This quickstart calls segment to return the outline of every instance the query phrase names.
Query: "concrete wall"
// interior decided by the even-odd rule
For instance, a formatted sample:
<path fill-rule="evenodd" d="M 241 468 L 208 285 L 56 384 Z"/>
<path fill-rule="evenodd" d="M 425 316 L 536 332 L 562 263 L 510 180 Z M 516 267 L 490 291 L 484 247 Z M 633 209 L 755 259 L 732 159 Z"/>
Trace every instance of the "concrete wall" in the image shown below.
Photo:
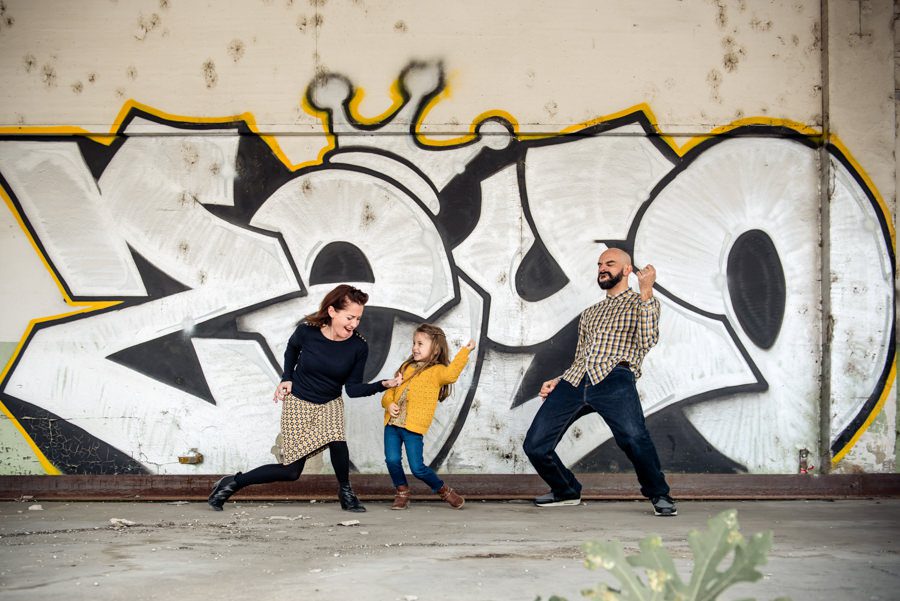
<path fill-rule="evenodd" d="M 454 348 L 475 336 L 479 349 L 426 437 L 426 459 L 448 472 L 529 473 L 520 443 L 536 409 L 540 381 L 560 373 L 572 359 L 578 313 L 601 297 L 595 282 L 596 256 L 607 246 L 621 246 L 659 270 L 658 293 L 663 306 L 660 344 L 648 355 L 639 389 L 664 466 L 668 471 L 794 473 L 804 448 L 817 471 L 895 471 L 895 196 L 894 5 L 888 1 L 795 1 L 489 2 L 263 1 L 259 2 L 95 1 L 83 3 L 3 0 L 0 11 L 0 184 L 7 209 L 1 214 L 0 339 L 7 363 L 0 386 L 0 473 L 220 473 L 271 462 L 279 409 L 270 401 L 286 339 L 297 321 L 337 282 L 355 282 L 372 294 L 362 327 L 371 345 L 367 377 L 385 377 L 405 358 L 414 325 L 429 320 L 444 327 Z M 586 415 L 561 440 L 560 455 L 583 471 L 630 470 L 599 417 Z M 374 397 L 346 403 L 351 457 L 361 471 L 382 472 L 380 405 Z M 178 457 L 194 447 L 206 457 L 200 465 L 179 464 Z M 309 469 L 331 471 L 320 457 Z"/>

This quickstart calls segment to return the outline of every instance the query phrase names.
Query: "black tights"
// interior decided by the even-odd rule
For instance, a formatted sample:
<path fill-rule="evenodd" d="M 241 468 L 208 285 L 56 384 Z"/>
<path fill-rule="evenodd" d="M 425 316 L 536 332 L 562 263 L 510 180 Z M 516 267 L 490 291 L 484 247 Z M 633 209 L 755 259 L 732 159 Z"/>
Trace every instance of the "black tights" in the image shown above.
<path fill-rule="evenodd" d="M 258 467 L 246 473 L 235 475 L 235 481 L 240 488 L 250 485 L 282 481 L 296 481 L 300 476 L 306 463 L 306 456 L 290 464 L 271 464 Z M 346 441 L 335 441 L 328 444 L 332 465 L 338 480 L 341 485 L 349 484 L 349 474 L 350 468 L 349 451 Z"/>

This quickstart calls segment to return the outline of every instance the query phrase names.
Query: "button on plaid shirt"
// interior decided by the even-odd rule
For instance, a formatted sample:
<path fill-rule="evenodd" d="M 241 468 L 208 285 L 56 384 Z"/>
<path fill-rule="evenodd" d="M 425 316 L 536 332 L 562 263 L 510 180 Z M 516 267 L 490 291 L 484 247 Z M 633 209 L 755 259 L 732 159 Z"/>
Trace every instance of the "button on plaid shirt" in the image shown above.
<path fill-rule="evenodd" d="M 578 341 L 573 365 L 560 377 L 577 387 L 586 374 L 591 385 L 601 382 L 618 363 L 627 361 L 636 378 L 641 376 L 641 364 L 646 353 L 658 342 L 659 330 L 660 302 L 654 297 L 645 303 L 637 292 L 630 288 L 615 296 L 606 298 L 585 310 L 580 317 L 578 331 Z"/>

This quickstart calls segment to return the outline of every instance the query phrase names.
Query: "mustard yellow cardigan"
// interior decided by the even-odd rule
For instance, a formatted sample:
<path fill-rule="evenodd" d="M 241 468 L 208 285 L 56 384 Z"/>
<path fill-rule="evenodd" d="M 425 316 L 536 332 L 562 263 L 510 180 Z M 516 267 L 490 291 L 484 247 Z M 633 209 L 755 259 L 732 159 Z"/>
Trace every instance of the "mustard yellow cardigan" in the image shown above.
<path fill-rule="evenodd" d="M 386 425 L 390 418 L 388 407 L 399 399 L 404 388 L 408 388 L 407 397 L 407 415 L 405 429 L 424 435 L 431 425 L 438 401 L 439 390 L 443 385 L 455 382 L 466 364 L 469 354 L 469 348 L 462 347 L 449 365 L 435 365 L 423 371 L 410 380 L 406 381 L 415 371 L 414 365 L 408 365 L 403 374 L 404 383 L 397 387 L 387 390 L 382 398 L 382 405 L 385 409 L 384 424 Z"/>

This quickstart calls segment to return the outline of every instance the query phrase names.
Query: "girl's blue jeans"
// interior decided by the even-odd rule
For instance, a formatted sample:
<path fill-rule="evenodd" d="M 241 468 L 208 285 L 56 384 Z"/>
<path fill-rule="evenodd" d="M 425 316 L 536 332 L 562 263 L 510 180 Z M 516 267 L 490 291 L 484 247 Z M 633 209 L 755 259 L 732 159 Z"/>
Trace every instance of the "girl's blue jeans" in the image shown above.
<path fill-rule="evenodd" d="M 436 492 L 445 484 L 429 466 L 424 464 L 423 453 L 423 435 L 392 425 L 387 425 L 384 431 L 384 439 L 385 459 L 394 487 L 404 486 L 408 485 L 402 464 L 402 446 L 405 445 L 408 463 L 412 474 L 431 488 L 432 492 Z"/>

